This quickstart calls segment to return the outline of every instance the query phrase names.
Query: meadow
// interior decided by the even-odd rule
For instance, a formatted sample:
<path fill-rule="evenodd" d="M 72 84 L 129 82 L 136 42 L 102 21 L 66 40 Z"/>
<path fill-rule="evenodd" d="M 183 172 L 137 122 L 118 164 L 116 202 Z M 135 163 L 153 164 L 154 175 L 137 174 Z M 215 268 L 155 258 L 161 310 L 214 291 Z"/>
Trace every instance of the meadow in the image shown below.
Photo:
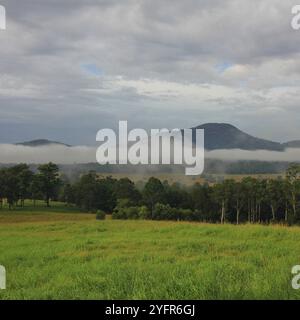
<path fill-rule="evenodd" d="M 109 219 L 97 222 L 95 215 L 79 213 L 76 209 L 57 203 L 47 210 L 41 203 L 35 209 L 32 205 L 14 211 L 0 210 L 0 264 L 6 267 L 7 275 L 7 290 L 0 290 L 0 299 L 300 299 L 300 292 L 291 288 L 291 267 L 300 263 L 300 228 L 296 227 L 248 225 L 217 225 L 177 222 L 139 221 L 117 221 Z"/>

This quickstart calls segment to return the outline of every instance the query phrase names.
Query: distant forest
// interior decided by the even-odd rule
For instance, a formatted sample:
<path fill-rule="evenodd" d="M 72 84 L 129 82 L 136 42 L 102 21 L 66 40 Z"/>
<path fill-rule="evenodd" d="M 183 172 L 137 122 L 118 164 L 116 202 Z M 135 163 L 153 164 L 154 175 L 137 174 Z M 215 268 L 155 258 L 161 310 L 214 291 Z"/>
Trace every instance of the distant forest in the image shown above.
<path fill-rule="evenodd" d="M 77 180 L 82 174 L 90 171 L 94 171 L 100 173 L 122 173 L 126 174 L 135 173 L 153 174 L 158 173 L 173 173 L 184 174 L 185 167 L 178 165 L 128 165 L 124 166 L 120 165 L 100 165 L 97 163 L 77 164 L 72 164 L 58 165 L 60 171 L 72 181 Z M 283 174 L 292 163 L 288 162 L 255 161 L 223 161 L 221 160 L 205 159 L 205 166 L 204 175 L 215 174 L 238 174 L 242 175 L 261 174 Z M 29 166 L 31 170 L 35 172 L 38 171 L 38 165 L 30 164 Z M 5 168 L 13 166 L 13 164 L 0 164 L 0 167 Z"/>

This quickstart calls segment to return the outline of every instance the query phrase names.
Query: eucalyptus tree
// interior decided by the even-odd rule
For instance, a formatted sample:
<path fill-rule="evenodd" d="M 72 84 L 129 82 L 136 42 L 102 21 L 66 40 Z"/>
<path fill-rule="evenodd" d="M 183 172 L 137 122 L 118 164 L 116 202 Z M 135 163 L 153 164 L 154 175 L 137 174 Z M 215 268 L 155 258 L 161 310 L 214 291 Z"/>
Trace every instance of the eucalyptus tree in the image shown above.
<path fill-rule="evenodd" d="M 298 164 L 293 164 L 287 169 L 286 173 L 286 177 L 290 186 L 289 190 L 290 194 L 290 201 L 293 211 L 294 217 L 296 217 L 297 213 L 297 205 L 300 188 L 300 165 Z"/>
<path fill-rule="evenodd" d="M 239 182 L 233 182 L 232 187 L 233 185 L 233 196 L 232 194 L 233 200 L 233 205 L 236 211 L 236 224 L 238 225 L 240 221 L 240 216 L 241 210 L 244 206 L 246 202 L 245 191 L 245 187 L 243 183 Z"/>
<path fill-rule="evenodd" d="M 228 207 L 228 205 L 232 197 L 234 181 L 232 180 L 224 180 L 224 182 L 216 184 L 213 189 L 213 194 L 215 201 L 219 204 L 221 211 L 221 219 L 220 217 L 221 224 L 224 224 L 226 219 L 226 211 Z"/>
<path fill-rule="evenodd" d="M 271 208 L 272 218 L 273 221 L 276 221 L 276 215 L 280 206 L 281 206 L 283 197 L 284 189 L 283 181 L 278 179 L 277 180 L 273 179 L 270 179 L 267 184 L 266 191 L 266 197 L 270 207 Z"/>

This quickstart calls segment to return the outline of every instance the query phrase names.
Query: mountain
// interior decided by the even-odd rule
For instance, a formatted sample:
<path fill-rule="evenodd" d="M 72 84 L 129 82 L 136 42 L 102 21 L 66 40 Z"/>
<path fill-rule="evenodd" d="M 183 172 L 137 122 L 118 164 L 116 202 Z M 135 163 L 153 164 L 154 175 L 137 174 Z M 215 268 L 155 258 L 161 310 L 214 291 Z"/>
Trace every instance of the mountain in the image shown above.
<path fill-rule="evenodd" d="M 18 145 L 33 147 L 47 146 L 52 145 L 57 145 L 69 147 L 71 146 L 60 142 L 47 140 L 48 139 L 38 139 L 36 140 L 29 141 L 25 142 L 15 144 Z"/>
<path fill-rule="evenodd" d="M 246 133 L 242 131 L 236 127 L 230 124 L 224 123 L 208 123 L 191 128 L 194 130 L 197 129 L 205 129 L 205 149 L 208 150 L 233 149 L 250 150 L 248 151 L 258 150 L 283 151 L 287 148 L 300 148 L 300 140 L 291 141 L 286 143 L 281 143 L 255 137 Z M 71 146 L 60 142 L 47 140 L 48 139 L 40 139 L 19 143 L 15 144 L 18 145 L 36 147 L 52 145 L 59 145 L 68 147 L 72 147 Z M 195 142 L 194 138 L 193 136 L 193 142 Z"/>
<path fill-rule="evenodd" d="M 284 147 L 287 148 L 300 148 L 300 140 L 293 140 L 295 141 L 290 141 L 283 144 Z"/>
<path fill-rule="evenodd" d="M 280 143 L 258 138 L 250 135 L 240 130 L 234 126 L 229 124 L 223 123 L 208 123 L 192 128 L 193 129 L 205 129 L 205 150 L 230 149 L 255 150 L 285 151 L 285 146 Z"/>

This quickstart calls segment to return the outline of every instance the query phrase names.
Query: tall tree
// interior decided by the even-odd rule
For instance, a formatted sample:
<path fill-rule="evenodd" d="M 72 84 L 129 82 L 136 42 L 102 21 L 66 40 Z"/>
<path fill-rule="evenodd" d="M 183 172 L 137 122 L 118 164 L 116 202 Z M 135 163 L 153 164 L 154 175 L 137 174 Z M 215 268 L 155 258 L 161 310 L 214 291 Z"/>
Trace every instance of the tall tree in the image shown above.
<path fill-rule="evenodd" d="M 146 184 L 143 191 L 143 195 L 145 200 L 151 211 L 151 217 L 153 220 L 153 212 L 154 206 L 156 203 L 163 202 L 164 194 L 164 188 L 160 180 L 157 179 L 153 177 L 151 177 Z"/>
<path fill-rule="evenodd" d="M 229 202 L 231 198 L 233 186 L 233 181 L 231 180 L 225 180 L 224 182 L 216 184 L 214 187 L 214 197 L 221 209 L 221 218 L 220 220 L 222 224 L 224 224 L 226 219 L 226 210 L 228 206 Z"/>
<path fill-rule="evenodd" d="M 33 172 L 28 168 L 30 167 L 26 164 L 20 164 L 10 168 L 10 170 L 12 175 L 14 175 L 17 179 L 17 183 L 16 187 L 18 194 L 18 198 L 21 202 L 21 206 L 23 207 L 24 206 L 24 202 L 26 197 L 29 197 L 29 191 L 30 187 L 33 177 Z"/>
<path fill-rule="evenodd" d="M 298 164 L 293 164 L 287 169 L 286 173 L 286 177 L 290 185 L 290 195 L 291 193 L 290 201 L 293 211 L 294 217 L 296 217 L 297 213 L 297 203 L 298 199 L 297 198 L 299 195 L 300 185 L 299 187 L 300 171 L 300 165 Z"/>
<path fill-rule="evenodd" d="M 238 225 L 240 221 L 240 216 L 241 210 L 243 207 L 246 201 L 245 194 L 245 189 L 243 183 L 239 182 L 235 182 L 232 184 L 233 190 L 233 199 L 234 203 L 233 205 L 236 211 L 236 224 Z"/>
<path fill-rule="evenodd" d="M 121 178 L 121 179 L 117 181 L 114 185 L 115 193 L 117 199 L 128 199 L 128 204 L 131 206 L 137 206 L 141 199 L 141 195 L 139 191 L 136 187 L 134 183 L 128 178 Z"/>
<path fill-rule="evenodd" d="M 59 173 L 59 169 L 57 165 L 51 162 L 50 163 L 38 166 L 41 190 L 43 194 L 48 208 L 50 205 L 50 199 L 56 195 L 57 189 L 60 184 Z"/>
<path fill-rule="evenodd" d="M 267 184 L 267 187 L 266 192 L 268 201 L 271 209 L 272 215 L 272 220 L 275 221 L 277 217 L 276 216 L 278 209 L 280 206 L 282 199 L 282 194 L 284 191 L 283 186 L 283 182 L 280 180 L 274 180 L 270 179 Z"/>

